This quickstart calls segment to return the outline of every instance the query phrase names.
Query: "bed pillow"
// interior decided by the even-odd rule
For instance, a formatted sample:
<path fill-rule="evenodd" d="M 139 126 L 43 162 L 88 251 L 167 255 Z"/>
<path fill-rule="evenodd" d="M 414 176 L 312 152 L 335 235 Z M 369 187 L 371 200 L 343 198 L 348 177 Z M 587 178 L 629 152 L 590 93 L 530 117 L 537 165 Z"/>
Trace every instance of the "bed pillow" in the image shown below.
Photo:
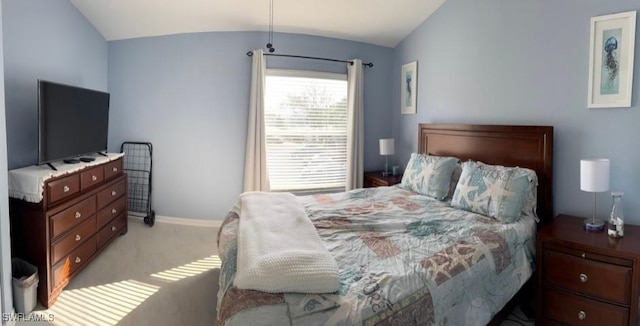
<path fill-rule="evenodd" d="M 503 223 L 511 223 L 516 221 L 520 218 L 524 201 L 529 191 L 530 181 L 528 172 L 518 167 L 506 167 L 495 165 L 489 165 L 473 161 L 467 161 L 462 164 L 462 172 L 451 202 L 453 207 L 492 217 Z"/>
<path fill-rule="evenodd" d="M 462 171 L 462 166 L 460 162 L 458 162 L 455 167 L 451 177 L 449 189 L 448 193 L 446 197 L 446 198 L 450 199 L 453 197 L 456 187 L 461 175 Z"/>
<path fill-rule="evenodd" d="M 521 213 L 526 216 L 531 216 L 536 222 L 540 221 L 537 215 L 537 194 L 538 180 L 536 172 L 530 169 L 520 168 L 526 172 L 529 180 L 529 183 L 527 193 L 523 201 Z"/>
<path fill-rule="evenodd" d="M 412 153 L 404 173 L 401 183 L 401 187 L 439 200 L 443 200 L 447 196 L 449 189 L 452 174 L 459 161 L 457 158 L 451 157 L 432 156 L 423 154 Z"/>

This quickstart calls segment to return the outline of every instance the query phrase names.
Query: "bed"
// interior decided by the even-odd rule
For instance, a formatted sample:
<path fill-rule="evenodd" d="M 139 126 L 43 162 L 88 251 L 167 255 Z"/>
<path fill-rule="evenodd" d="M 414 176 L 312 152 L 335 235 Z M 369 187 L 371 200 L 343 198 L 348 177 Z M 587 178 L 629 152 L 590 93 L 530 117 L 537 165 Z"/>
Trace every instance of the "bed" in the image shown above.
<path fill-rule="evenodd" d="M 512 299 L 533 274 L 535 255 L 535 235 L 538 223 L 532 216 L 523 216 L 514 223 L 503 224 L 492 218 L 451 207 L 451 202 L 438 200 L 398 187 L 399 186 L 358 189 L 342 193 L 298 197 L 324 244 L 335 259 L 339 269 L 339 289 L 332 293 L 271 293 L 237 288 L 234 284 L 237 262 L 239 216 L 234 210 L 228 214 L 219 231 L 218 244 L 221 261 L 217 313 L 217 325 L 482 325 L 491 321 Z M 510 126 L 419 124 L 418 152 L 431 155 L 458 157 L 461 161 L 474 160 L 494 165 L 517 166 L 534 170 L 538 178 L 537 197 L 537 215 L 541 224 L 552 218 L 553 127 L 544 126 Z"/>

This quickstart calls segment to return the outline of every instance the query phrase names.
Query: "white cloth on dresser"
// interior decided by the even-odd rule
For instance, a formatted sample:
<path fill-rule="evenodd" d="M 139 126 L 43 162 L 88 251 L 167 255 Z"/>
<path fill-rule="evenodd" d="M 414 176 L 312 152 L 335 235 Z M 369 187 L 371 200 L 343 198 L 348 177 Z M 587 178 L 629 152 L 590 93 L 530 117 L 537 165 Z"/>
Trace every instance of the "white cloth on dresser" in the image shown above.
<path fill-rule="evenodd" d="M 10 197 L 24 200 L 29 202 L 38 203 L 42 201 L 43 197 L 43 190 L 45 181 L 51 178 L 60 176 L 86 168 L 108 162 L 124 156 L 124 153 L 106 153 L 107 157 L 97 154 L 83 155 L 83 157 L 92 157 L 96 159 L 91 162 L 85 162 L 74 164 L 66 164 L 60 161 L 50 163 L 58 170 L 53 170 L 47 165 L 34 165 L 8 171 L 8 180 L 9 182 L 8 189 Z"/>
<path fill-rule="evenodd" d="M 247 192 L 240 195 L 238 211 L 239 218 L 237 268 L 234 284 L 241 289 L 250 289 L 273 293 L 288 292 L 317 293 L 328 293 L 337 291 L 339 286 L 338 267 L 336 262 L 322 242 L 314 226 L 308 217 L 302 205 L 295 196 L 289 193 Z"/>

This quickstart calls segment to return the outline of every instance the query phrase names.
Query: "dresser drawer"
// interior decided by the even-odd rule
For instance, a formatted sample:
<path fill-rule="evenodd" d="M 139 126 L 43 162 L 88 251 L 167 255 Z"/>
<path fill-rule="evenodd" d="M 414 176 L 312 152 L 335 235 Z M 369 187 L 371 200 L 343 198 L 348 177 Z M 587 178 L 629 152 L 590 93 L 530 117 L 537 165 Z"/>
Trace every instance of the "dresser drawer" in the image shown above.
<path fill-rule="evenodd" d="M 85 241 L 95 234 L 96 230 L 96 219 L 94 215 L 70 230 L 70 231 L 67 235 L 58 240 L 51 245 L 51 260 L 54 264 L 72 251 Z"/>
<path fill-rule="evenodd" d="M 91 256 L 96 252 L 96 236 L 93 236 L 84 243 L 74 250 L 53 267 L 52 288 L 54 288 L 86 263 Z"/>
<path fill-rule="evenodd" d="M 96 196 L 92 196 L 56 214 L 51 217 L 51 239 L 54 239 L 65 232 L 95 213 L 96 211 Z"/>
<path fill-rule="evenodd" d="M 126 181 L 124 179 L 120 181 L 109 186 L 97 194 L 97 202 L 98 210 L 102 208 L 124 194 L 125 194 L 126 185 Z"/>
<path fill-rule="evenodd" d="M 46 183 L 47 200 L 47 204 L 51 205 L 51 204 L 79 193 L 80 189 L 79 174 L 75 174 L 69 176 L 52 181 Z"/>
<path fill-rule="evenodd" d="M 109 162 L 104 165 L 104 173 L 105 179 L 109 179 L 116 176 L 120 175 L 123 171 L 123 160 L 124 159 L 120 158 L 119 159 Z"/>
<path fill-rule="evenodd" d="M 543 292 L 543 313 L 544 317 L 568 325 L 628 325 L 629 310 L 619 306 L 600 302 L 560 291 L 546 288 Z"/>
<path fill-rule="evenodd" d="M 104 181 L 104 170 L 102 166 L 98 166 L 82 172 L 80 174 L 80 178 L 81 190 L 83 191 L 94 186 L 98 185 Z"/>
<path fill-rule="evenodd" d="M 111 220 L 118 215 L 124 212 L 126 208 L 126 196 L 122 196 L 116 200 L 100 210 L 97 215 L 97 229 L 100 229 Z"/>
<path fill-rule="evenodd" d="M 626 305 L 630 303 L 631 280 L 632 272 L 631 268 L 592 260 L 573 256 L 552 250 L 546 249 L 543 254 L 544 260 L 543 266 L 544 280 L 550 284 L 579 293 Z"/>
<path fill-rule="evenodd" d="M 126 222 L 126 214 L 122 214 L 116 218 L 117 219 L 112 220 L 107 224 L 98 232 L 97 237 L 97 247 L 100 248 L 107 242 L 117 234 L 125 228 Z"/>
<path fill-rule="evenodd" d="M 387 186 L 387 185 L 379 180 L 375 179 L 369 179 L 371 180 L 366 180 L 364 186 L 366 188 L 372 187 L 376 187 Z"/>

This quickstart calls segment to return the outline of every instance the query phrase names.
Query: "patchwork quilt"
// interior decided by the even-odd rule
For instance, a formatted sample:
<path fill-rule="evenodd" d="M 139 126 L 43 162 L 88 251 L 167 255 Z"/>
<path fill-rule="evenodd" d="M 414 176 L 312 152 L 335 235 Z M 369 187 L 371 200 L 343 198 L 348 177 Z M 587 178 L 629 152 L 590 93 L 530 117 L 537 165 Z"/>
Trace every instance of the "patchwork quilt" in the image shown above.
<path fill-rule="evenodd" d="M 228 214 L 221 227 L 218 239 L 219 255 L 222 262 L 219 283 L 217 314 L 217 325 L 485 325 L 513 296 L 533 273 L 536 225 L 533 218 L 523 216 L 517 223 L 502 224 L 494 219 L 452 208 L 449 204 L 396 187 L 379 187 L 352 190 L 344 193 L 314 195 L 298 197 L 325 245 L 336 259 L 340 272 L 340 287 L 337 292 L 324 294 L 274 293 L 237 289 L 233 282 L 236 271 L 238 216 L 234 209 Z"/>

